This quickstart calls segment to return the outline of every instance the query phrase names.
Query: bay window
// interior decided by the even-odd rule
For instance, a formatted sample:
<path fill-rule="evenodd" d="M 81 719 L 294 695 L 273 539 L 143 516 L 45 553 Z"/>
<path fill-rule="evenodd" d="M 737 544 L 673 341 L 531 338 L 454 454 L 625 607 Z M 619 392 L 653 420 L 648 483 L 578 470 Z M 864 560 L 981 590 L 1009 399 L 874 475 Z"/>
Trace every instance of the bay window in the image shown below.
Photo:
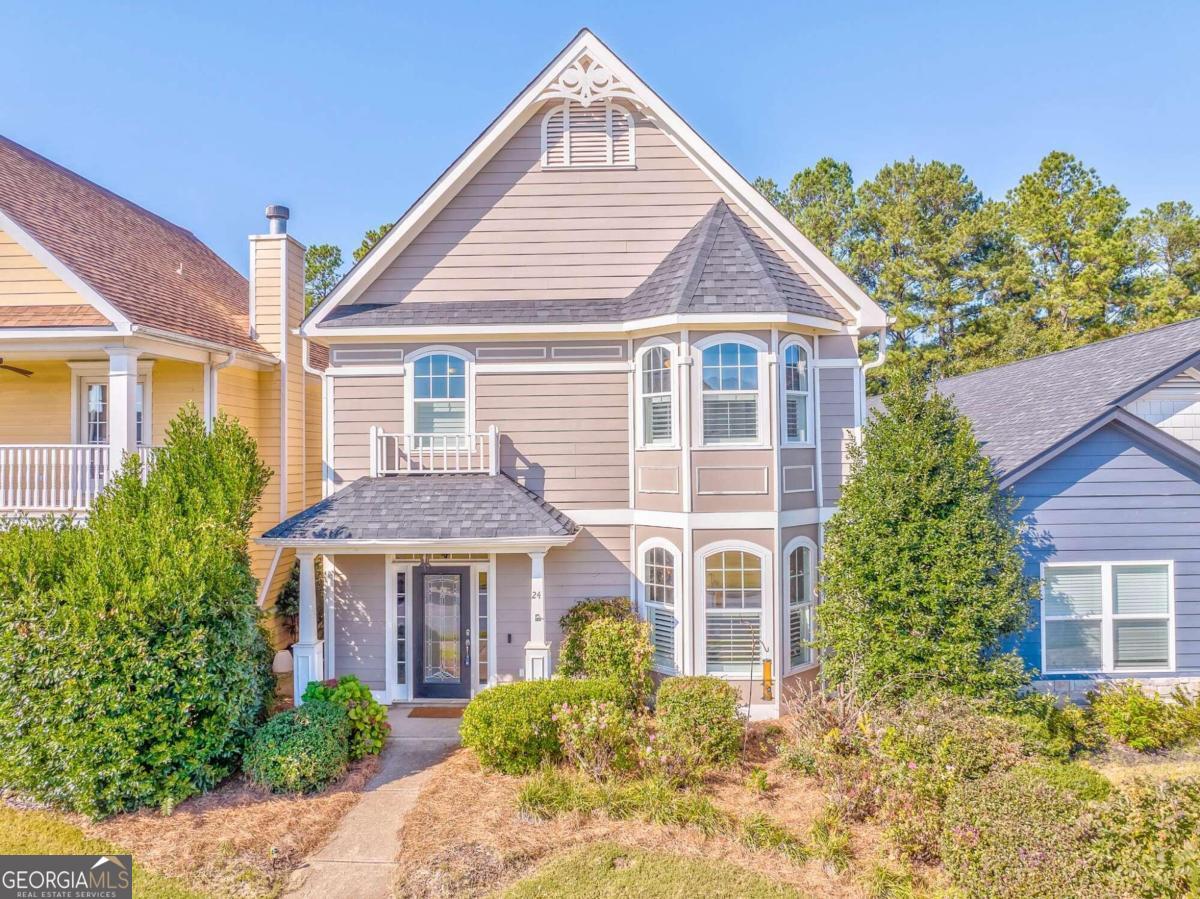
<path fill-rule="evenodd" d="M 643 551 L 642 574 L 644 614 L 650 626 L 655 668 L 661 672 L 671 674 L 676 672 L 676 563 L 675 554 L 664 546 L 650 546 Z"/>
<path fill-rule="evenodd" d="M 701 352 L 701 397 L 702 443 L 707 445 L 758 443 L 759 439 L 759 351 L 751 344 L 729 340 L 704 347 Z"/>
<path fill-rule="evenodd" d="M 711 553 L 704 560 L 706 673 L 749 676 L 754 668 L 761 665 L 761 644 L 763 593 L 762 559 L 753 552 L 733 549 Z"/>
<path fill-rule="evenodd" d="M 1172 642 L 1172 565 L 1166 562 L 1144 563 L 1134 562 L 1073 565 L 1048 565 L 1044 568 L 1042 615 L 1043 643 L 1043 673 L 1133 672 L 1171 669 L 1173 661 Z"/>
<path fill-rule="evenodd" d="M 641 445 L 647 447 L 671 446 L 674 441 L 674 426 L 673 393 L 670 346 L 656 345 L 647 349 L 642 353 L 639 367 L 641 396 Z"/>

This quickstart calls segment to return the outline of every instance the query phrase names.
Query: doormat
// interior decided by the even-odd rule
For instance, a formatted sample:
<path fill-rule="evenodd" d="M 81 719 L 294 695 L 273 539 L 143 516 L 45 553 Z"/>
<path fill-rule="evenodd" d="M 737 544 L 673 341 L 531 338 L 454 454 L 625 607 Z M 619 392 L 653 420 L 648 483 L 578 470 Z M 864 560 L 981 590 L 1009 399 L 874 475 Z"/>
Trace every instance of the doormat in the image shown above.
<path fill-rule="evenodd" d="M 426 706 L 428 707 L 414 707 L 408 712 L 408 717 L 415 718 L 430 718 L 445 719 L 462 717 L 464 711 L 464 707 Z"/>

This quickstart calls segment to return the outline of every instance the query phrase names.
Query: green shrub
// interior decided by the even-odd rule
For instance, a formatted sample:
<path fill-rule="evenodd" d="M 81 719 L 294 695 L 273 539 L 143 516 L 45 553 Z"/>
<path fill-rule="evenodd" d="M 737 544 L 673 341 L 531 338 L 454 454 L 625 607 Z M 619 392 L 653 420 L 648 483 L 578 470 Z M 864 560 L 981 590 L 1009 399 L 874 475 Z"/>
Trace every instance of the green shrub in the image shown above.
<path fill-rule="evenodd" d="M 345 675 L 339 678 L 309 682 L 302 697 L 305 703 L 315 700 L 327 701 L 346 709 L 351 725 L 351 732 L 349 748 L 351 760 L 358 760 L 369 754 L 379 754 L 391 729 L 387 719 L 387 708 L 373 698 L 369 688 L 353 675 Z"/>
<path fill-rule="evenodd" d="M 1027 744 L 1032 751 L 1049 758 L 1066 761 L 1079 751 L 1098 748 L 1103 742 L 1103 737 L 1081 707 L 1069 702 L 1060 705 L 1055 697 L 1040 693 L 1028 693 L 1002 710 L 1023 728 Z"/>
<path fill-rule="evenodd" d="M 1200 778 L 1191 777 L 1157 782 L 1139 779 L 1126 785 L 1098 810 L 1094 817 L 1097 834 L 1090 853 L 1094 864 L 1105 871 L 1111 895 L 1155 897 L 1200 895 Z"/>
<path fill-rule="evenodd" d="M 954 884 L 971 896 L 1026 898 L 1031 897 L 1091 897 L 1104 895 L 1096 869 L 1087 856 L 1088 834 L 1082 816 L 1084 805 L 1073 793 L 1045 779 L 1037 769 L 1020 766 L 1006 770 L 998 770 L 983 779 L 962 782 L 951 795 L 945 808 L 941 852 L 944 865 Z"/>
<path fill-rule="evenodd" d="M 1104 775 L 1092 768 L 1076 762 L 1036 762 L 1028 764 L 1029 770 L 1046 782 L 1084 802 L 1105 800 L 1112 792 L 1112 784 Z"/>
<path fill-rule="evenodd" d="M 1182 687 L 1177 686 L 1172 693 L 1171 700 L 1176 709 L 1182 732 L 1184 741 L 1188 742 L 1200 740 L 1200 691 L 1190 693 Z"/>
<path fill-rule="evenodd" d="M 1135 682 L 1125 682 L 1104 686 L 1090 694 L 1090 712 L 1107 737 L 1139 751 L 1155 751 L 1171 747 L 1183 741 L 1187 735 L 1186 726 L 1177 704 L 1171 703 L 1154 693 L 1146 692 Z"/>
<path fill-rule="evenodd" d="M 681 676 L 666 679 L 658 690 L 655 715 L 657 748 L 660 753 L 675 754 L 701 767 L 721 767 L 735 763 L 740 754 L 744 731 L 744 722 L 738 711 L 739 696 L 735 688 L 726 681 L 708 676 Z"/>
<path fill-rule="evenodd" d="M 620 620 L 637 620 L 631 601 L 626 597 L 591 598 L 574 605 L 559 621 L 562 637 L 558 659 L 558 673 L 566 677 L 585 677 L 583 654 L 583 628 L 592 621 L 601 618 Z"/>
<path fill-rule="evenodd" d="M 653 647 L 650 641 L 649 623 L 640 620 L 599 617 L 583 625 L 580 637 L 581 643 L 582 673 L 585 678 L 610 679 L 625 686 L 629 704 L 634 708 L 644 707 L 652 686 Z"/>
<path fill-rule="evenodd" d="M 573 705 L 599 699 L 622 704 L 627 695 L 622 685 L 609 681 L 556 678 L 551 680 L 529 681 L 498 685 L 485 690 L 472 699 L 464 713 L 460 733 L 463 745 L 473 750 L 483 766 L 509 774 L 526 774 L 535 770 L 544 762 L 557 762 L 563 756 L 558 724 L 554 719 L 556 709 L 565 704 Z"/>
<path fill-rule="evenodd" d="M 241 755 L 273 692 L 268 644 L 262 629 L 247 544 L 251 520 L 270 472 L 259 460 L 254 442 L 237 422 L 220 415 L 209 434 L 195 407 L 189 406 L 169 425 L 165 443 L 146 479 L 136 458 L 117 474 L 80 527 L 46 520 L 13 526 L 0 533 L 0 745 L 0 785 L 96 818 L 148 805 L 165 809 L 216 784 L 239 766 Z"/>
<path fill-rule="evenodd" d="M 254 736 L 246 753 L 244 763 L 245 772 L 252 780 L 276 792 L 297 793 L 315 792 L 335 781 L 345 773 L 349 760 L 350 721 L 345 709 L 330 702 L 312 700 L 299 707 L 279 713 L 266 722 Z"/>
<path fill-rule="evenodd" d="M 564 758 L 584 773 L 596 780 L 605 780 L 628 774 L 636 769 L 639 761 L 639 747 L 644 741 L 644 728 L 641 722 L 627 706 L 603 700 L 590 700 L 579 703 L 565 703 L 554 713 Z"/>

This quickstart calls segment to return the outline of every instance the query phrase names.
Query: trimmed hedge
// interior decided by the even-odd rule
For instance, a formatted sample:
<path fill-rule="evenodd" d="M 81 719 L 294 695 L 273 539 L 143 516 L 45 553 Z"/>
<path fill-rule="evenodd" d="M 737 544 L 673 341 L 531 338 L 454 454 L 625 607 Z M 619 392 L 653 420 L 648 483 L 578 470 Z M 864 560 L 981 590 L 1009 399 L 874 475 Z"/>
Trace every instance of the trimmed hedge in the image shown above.
<path fill-rule="evenodd" d="M 665 679 L 657 693 L 655 715 L 659 745 L 665 751 L 673 752 L 707 766 L 724 766 L 736 762 L 740 754 L 745 724 L 738 710 L 739 694 L 731 684 L 718 678 L 707 676 L 679 676 Z"/>
<path fill-rule="evenodd" d="M 346 709 L 331 702 L 314 700 L 275 715 L 257 731 L 245 755 L 244 770 L 251 779 L 275 792 L 308 793 L 322 789 L 342 776 L 348 766 L 351 723 Z"/>
<path fill-rule="evenodd" d="M 577 705 L 593 700 L 625 703 L 628 693 L 624 686 L 614 681 L 556 678 L 551 680 L 529 681 L 499 685 L 486 689 L 471 700 L 464 713 L 460 733 L 463 745 L 473 750 L 483 766 L 509 774 L 524 774 L 532 772 L 545 762 L 558 762 L 562 756 L 562 746 L 554 711 L 564 704 Z"/>
<path fill-rule="evenodd" d="M 637 620 L 631 601 L 627 597 L 590 598 L 576 604 L 561 617 L 559 623 L 562 636 L 556 672 L 566 677 L 586 677 L 583 653 L 584 638 L 583 633 L 586 626 L 597 619 L 622 620 Z"/>

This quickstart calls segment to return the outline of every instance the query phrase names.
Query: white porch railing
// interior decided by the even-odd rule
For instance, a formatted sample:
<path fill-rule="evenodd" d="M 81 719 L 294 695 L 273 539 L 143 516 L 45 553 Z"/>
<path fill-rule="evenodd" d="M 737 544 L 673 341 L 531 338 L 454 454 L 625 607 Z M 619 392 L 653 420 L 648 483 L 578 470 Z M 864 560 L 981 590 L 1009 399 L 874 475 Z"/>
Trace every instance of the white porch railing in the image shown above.
<path fill-rule="evenodd" d="M 0 513 L 85 513 L 111 478 L 110 450 L 107 445 L 44 444 L 40 445 L 0 445 Z M 138 447 L 138 454 L 145 470 L 153 463 L 155 449 L 151 447 Z"/>
<path fill-rule="evenodd" d="M 389 433 L 374 425 L 370 430 L 370 476 L 423 473 L 481 473 L 496 474 L 498 470 L 498 431 L 494 425 L 486 432 L 456 434 L 404 433 Z"/>

